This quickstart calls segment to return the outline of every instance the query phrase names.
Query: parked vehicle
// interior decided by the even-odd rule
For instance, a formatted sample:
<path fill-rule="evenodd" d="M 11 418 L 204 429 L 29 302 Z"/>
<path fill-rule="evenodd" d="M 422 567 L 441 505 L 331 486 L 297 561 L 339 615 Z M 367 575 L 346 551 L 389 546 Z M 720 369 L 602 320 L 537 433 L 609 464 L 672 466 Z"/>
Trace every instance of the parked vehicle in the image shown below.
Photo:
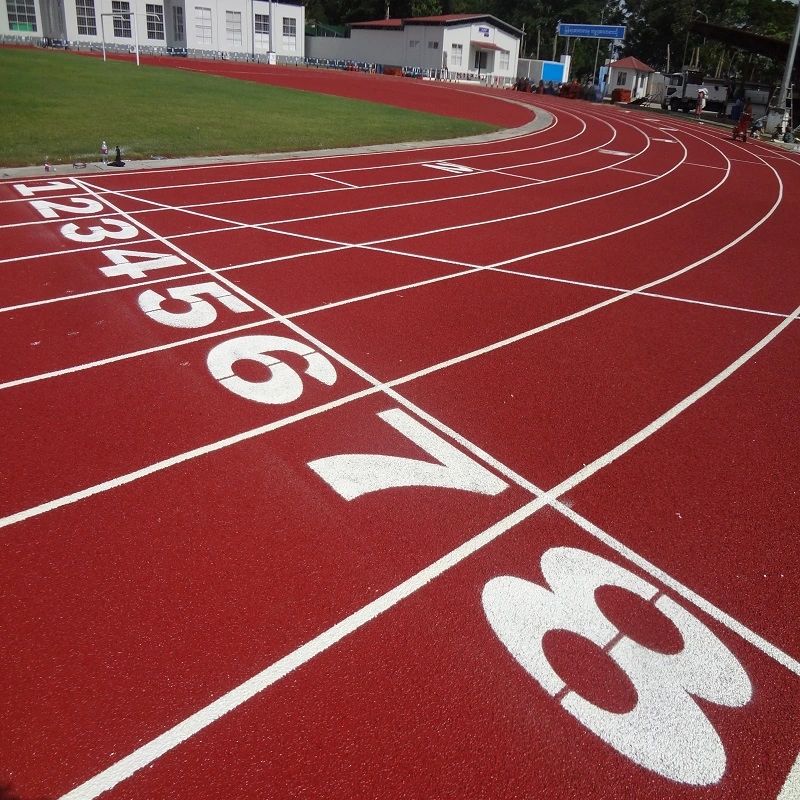
<path fill-rule="evenodd" d="M 728 87 L 724 82 L 704 77 L 702 72 L 689 70 L 669 74 L 665 97 L 662 102 L 662 108 L 674 111 L 694 111 L 697 106 L 700 88 L 707 92 L 705 109 L 709 111 L 725 112 L 728 98 Z"/>

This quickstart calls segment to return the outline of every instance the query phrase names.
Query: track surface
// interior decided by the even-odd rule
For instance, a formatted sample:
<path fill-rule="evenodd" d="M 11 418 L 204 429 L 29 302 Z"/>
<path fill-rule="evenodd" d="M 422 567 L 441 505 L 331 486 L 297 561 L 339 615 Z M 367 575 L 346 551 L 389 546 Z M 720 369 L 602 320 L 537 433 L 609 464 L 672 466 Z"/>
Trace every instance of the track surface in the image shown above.
<path fill-rule="evenodd" d="M 800 162 L 793 156 L 671 119 L 536 96 L 553 123 L 536 133 L 497 142 L 383 153 L 0 183 L 2 306 L 2 515 L 4 697 L 0 711 L 0 774 L 23 798 L 402 798 L 791 798 L 800 793 L 800 570 L 798 566 L 800 277 L 791 245 L 800 208 Z M 519 125 L 534 114 L 500 97 L 397 81 L 405 104 Z M 372 97 L 375 79 L 339 75 L 339 94 Z M 272 79 L 289 84 L 298 73 L 274 71 Z"/>

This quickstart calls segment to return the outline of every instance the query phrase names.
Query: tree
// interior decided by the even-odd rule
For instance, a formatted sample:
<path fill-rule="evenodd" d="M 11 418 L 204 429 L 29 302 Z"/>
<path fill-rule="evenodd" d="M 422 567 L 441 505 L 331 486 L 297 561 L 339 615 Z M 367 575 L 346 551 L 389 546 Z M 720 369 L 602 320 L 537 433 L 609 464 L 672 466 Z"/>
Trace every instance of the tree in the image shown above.
<path fill-rule="evenodd" d="M 412 0 L 411 5 L 411 15 L 414 17 L 424 17 L 442 15 L 442 5 L 440 0 Z"/>

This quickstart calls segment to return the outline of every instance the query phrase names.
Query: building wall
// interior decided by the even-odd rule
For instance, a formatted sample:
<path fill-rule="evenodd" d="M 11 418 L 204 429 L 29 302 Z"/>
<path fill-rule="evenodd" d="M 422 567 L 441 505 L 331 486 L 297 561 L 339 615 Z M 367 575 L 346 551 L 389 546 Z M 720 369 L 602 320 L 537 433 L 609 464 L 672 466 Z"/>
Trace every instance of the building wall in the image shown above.
<path fill-rule="evenodd" d="M 101 45 L 104 33 L 107 46 L 133 47 L 138 33 L 139 45 L 160 48 L 175 47 L 198 51 L 260 55 L 269 52 L 269 36 L 265 33 L 256 31 L 256 15 L 269 16 L 270 4 L 265 0 L 124 0 L 123 9 L 135 12 L 129 23 L 105 15 L 113 12 L 112 0 L 80 0 L 81 7 L 91 4 L 94 14 L 83 14 L 79 21 L 78 0 L 34 0 L 36 12 L 36 31 L 10 30 L 6 0 L 0 0 L 0 35 L 21 36 L 36 44 L 45 35 L 84 45 Z M 279 56 L 303 58 L 305 54 L 305 10 L 303 6 L 273 2 L 272 6 L 275 25 L 272 37 L 273 51 Z M 49 30 L 53 25 L 52 21 L 58 13 L 62 14 L 64 31 L 60 32 Z M 177 27 L 181 14 L 182 9 L 183 35 L 179 35 Z"/>
<path fill-rule="evenodd" d="M 447 69 L 450 73 L 476 75 L 474 41 L 488 42 L 502 48 L 507 52 L 502 59 L 500 51 L 487 51 L 487 65 L 480 73 L 514 80 L 516 76 L 520 40 L 488 23 L 466 24 L 460 25 L 407 25 L 401 30 L 353 28 L 349 39 L 337 39 L 329 37 L 308 37 L 306 43 L 307 57 L 314 58 L 349 61 L 433 70 Z"/>

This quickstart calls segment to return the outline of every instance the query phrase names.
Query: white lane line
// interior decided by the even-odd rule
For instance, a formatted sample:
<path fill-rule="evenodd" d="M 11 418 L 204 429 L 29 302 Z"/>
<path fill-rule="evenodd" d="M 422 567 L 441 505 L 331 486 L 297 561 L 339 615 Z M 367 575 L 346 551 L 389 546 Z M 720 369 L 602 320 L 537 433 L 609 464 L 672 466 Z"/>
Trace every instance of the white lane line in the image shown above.
<path fill-rule="evenodd" d="M 448 198 L 440 198 L 395 205 L 318 215 L 254 225 L 250 225 L 199 212 L 179 209 L 149 200 L 142 199 L 142 201 L 163 208 L 222 222 L 312 241 L 343 245 L 347 243 L 279 229 L 273 226 L 333 217 L 350 215 L 374 211 L 428 204 L 475 197 L 484 197 L 495 192 L 517 190 L 527 188 L 523 186 L 506 188 Z M 370 246 L 430 235 L 436 233 L 447 232 L 520 219 L 545 213 L 584 203 L 641 187 L 666 177 L 679 167 L 682 161 L 661 175 L 636 184 L 567 203 L 523 213 L 469 223 L 362 243 L 356 246 Z M 546 181 L 551 183 L 603 171 L 610 168 L 609 166 Z M 119 196 L 128 197 L 124 192 L 118 192 Z M 90 184 L 85 185 L 92 189 L 96 188 Z M 684 147 L 684 160 L 687 153 Z M 519 258 L 527 258 L 528 254 Z"/>
<path fill-rule="evenodd" d="M 0 383 L 0 391 L 45 380 L 72 374 L 100 367 L 189 345 L 202 341 L 219 337 L 270 324 L 275 319 L 267 319 L 200 335 L 174 342 L 128 352 L 44 373 L 37 374 Z"/>
<path fill-rule="evenodd" d="M 618 167 L 611 167 L 611 169 L 618 171 L 649 177 L 658 177 L 656 174 L 650 173 Z"/>
<path fill-rule="evenodd" d="M 602 154 L 617 156 L 629 156 L 633 155 L 632 153 L 612 150 L 606 149 L 601 149 L 597 151 Z"/>
<path fill-rule="evenodd" d="M 543 502 L 535 500 L 515 512 L 375 600 L 347 617 L 251 678 L 84 783 L 62 796 L 61 800 L 89 800 L 108 790 L 165 754 L 218 719 L 244 703 L 417 591 L 431 581 L 498 537 L 507 530 L 527 518 L 542 506 Z"/>
<path fill-rule="evenodd" d="M 303 256 L 310 256 L 330 252 L 334 252 L 340 249 L 354 248 L 367 249 L 372 249 L 381 252 L 386 252 L 406 257 L 417 258 L 451 264 L 455 266 L 471 266 L 478 270 L 482 268 L 475 265 L 469 265 L 462 262 L 458 262 L 445 259 L 431 257 L 423 254 L 410 254 L 402 251 L 390 250 L 387 248 L 381 248 L 371 245 L 357 245 L 341 243 L 335 243 L 333 247 L 302 253 Z M 225 271 L 264 264 L 272 263 L 283 260 L 289 260 L 295 258 L 295 254 L 290 255 L 275 257 L 271 259 L 266 259 L 220 268 L 220 271 Z M 543 254 L 548 251 L 535 251 L 517 258 L 518 261 L 537 256 Z M 193 234 L 182 234 L 175 236 L 164 237 L 170 239 L 181 238 L 196 235 L 204 235 L 204 233 Z M 235 223 L 228 220 L 223 220 L 238 228 L 241 227 L 259 227 L 240 223 Z M 22 304 L 18 306 L 13 306 L 6 309 L 0 309 L 0 313 L 6 310 L 28 307 L 35 304 Z M 91 250 L 103 248 L 106 245 L 99 245 L 91 248 L 83 248 L 74 250 L 68 252 L 79 252 L 83 250 Z M 62 299 L 66 300 L 80 295 L 73 295 L 40 302 L 54 302 Z M 197 215 L 223 222 L 222 218 L 199 214 Z M 177 208 L 160 204 L 159 209 L 179 210 Z M 206 232 L 211 233 L 232 229 L 230 228 L 221 228 Z M 598 288 L 606 288 L 612 291 L 622 291 L 612 287 L 607 287 L 601 286 Z M 534 276 L 549 280 L 559 280 L 546 276 Z M 602 236 L 607 236 L 614 235 L 620 231 L 612 231 Z M 526 275 L 529 273 L 515 272 L 509 271 L 512 274 Z M 32 257 L 24 256 L 13 260 L 24 260 Z M 585 240 L 573 243 L 576 246 L 585 243 Z M 97 187 L 93 187 L 95 192 L 100 193 L 102 190 Z M 636 225 L 641 225 L 654 220 L 650 219 Z M 678 206 L 674 211 L 679 210 L 685 206 Z M 109 291 L 114 289 L 108 290 L 99 290 L 98 293 Z M 671 298 L 666 295 L 667 299 L 681 299 L 679 298 Z M 490 269 L 497 269 L 497 267 L 487 267 Z M 158 279 L 161 280 L 170 280 L 171 278 Z M 698 301 L 692 301 L 686 300 L 686 302 L 700 302 Z M 50 253 L 49 255 L 55 255 L 58 253 Z M 114 192 L 105 192 L 112 195 Z M 758 313 L 771 313 L 769 312 L 755 312 Z M 704 195 L 696 199 L 702 199 Z M 563 282 L 571 283 L 569 280 Z M 715 167 L 715 169 L 725 169 Z M 152 241 L 148 239 L 142 241 Z M 147 284 L 137 284 L 141 286 Z M 714 148 L 719 152 L 718 148 Z M 87 295 L 92 293 L 86 293 Z"/>
<path fill-rule="evenodd" d="M 500 193 L 522 191 L 530 187 L 524 185 L 520 186 L 501 187 L 492 189 L 413 201 L 339 211 L 273 220 L 268 222 L 250 226 L 278 233 L 283 231 L 273 230 L 271 226 L 283 225 L 389 210 L 404 209 L 416 206 L 446 203 L 467 199 L 482 198 Z M 270 198 L 258 198 L 228 202 L 224 201 L 215 201 L 210 203 L 174 206 L 145 198 L 132 198 L 127 191 L 106 192 L 104 193 L 128 199 L 134 199 L 152 206 L 157 210 L 167 209 L 201 217 L 205 219 L 226 221 L 233 225 L 235 221 L 197 211 L 196 209 L 219 205 L 224 206 Z M 598 173 L 611 167 L 606 166 L 541 181 L 545 183 L 556 183 Z M 514 169 L 538 165 L 589 153 L 596 148 L 592 148 L 571 155 L 548 160 L 514 164 L 508 167 Z M 645 148 L 620 164 L 636 158 L 644 153 L 649 145 L 647 140 Z M 152 208 L 135 212 L 139 214 L 152 213 Z M 674 168 L 657 177 L 667 177 Z M 628 126 L 645 136 L 642 131 L 632 125 Z M 96 192 L 103 191 L 92 184 L 92 189 Z M 465 177 L 462 175 L 451 175 L 450 178 Z M 471 175 L 479 175 L 483 172 L 475 172 Z M 617 191 L 626 191 L 634 186 Z M 309 193 L 298 193 L 299 197 Z M 238 222 L 234 224 L 245 225 Z M 393 186 L 398 184 L 387 184 Z"/>
<path fill-rule="evenodd" d="M 800 800 L 800 753 L 791 769 L 781 790 L 776 800 Z"/>
<path fill-rule="evenodd" d="M 324 174 L 320 173 L 310 173 L 311 176 L 324 180 L 332 182 L 351 189 L 356 188 L 362 188 L 355 184 L 350 183 L 340 180 L 334 178 Z M 246 200 L 239 200 L 235 202 L 246 202 Z M 287 195 L 279 195 L 275 197 L 284 197 Z"/>
<path fill-rule="evenodd" d="M 710 169 L 724 170 L 726 168 L 724 167 L 714 165 L 700 164 L 693 162 L 688 162 L 687 160 L 686 165 L 691 166 Z M 735 158 L 730 160 L 736 160 Z"/>
<path fill-rule="evenodd" d="M 647 572 L 745 639 L 749 643 L 800 677 L 800 663 L 795 660 L 628 548 L 559 502 L 558 497 L 639 444 L 704 396 L 763 349 L 800 314 L 799 306 L 788 319 L 783 321 L 756 345 L 702 387 L 625 442 L 573 476 L 465 542 L 447 554 L 272 664 L 268 667 L 74 789 L 62 796 L 61 800 L 92 800 L 165 754 L 376 618 L 489 544 L 546 505 L 550 505 Z M 393 392 L 397 399 L 405 399 Z"/>
<path fill-rule="evenodd" d="M 473 351 L 447 360 L 394 380 L 385 385 L 396 386 L 488 353 L 578 318 L 677 277 L 712 259 L 736 244 L 769 219 L 777 208 L 782 197 L 782 185 L 776 171 L 772 169 L 778 179 L 780 189 L 778 197 L 770 211 L 749 229 L 731 242 L 705 257 L 677 271 L 637 288 L 625 291 L 615 296 L 573 313 Z M 207 267 L 162 237 L 156 237 L 161 239 L 166 245 L 203 270 L 221 279 L 235 291 L 244 295 L 263 310 L 289 323 L 288 316 L 280 315 L 252 296 L 243 292 L 237 285 Z M 28 510 L 31 517 L 50 510 L 46 503 Z M 331 350 L 332 356 L 344 364 L 343 357 Z M 347 362 L 348 366 L 355 371 L 360 372 L 355 366 Z M 82 187 L 92 189 L 89 184 L 81 182 Z M 24 380 L 28 382 L 36 380 L 35 376 Z M 318 345 L 326 349 L 324 344 L 318 341 Z M 4 527 L 1 519 L 0 527 Z M 469 274 L 469 269 L 463 274 Z M 301 332 L 308 338 L 308 334 Z"/>
<path fill-rule="evenodd" d="M 546 183 L 546 180 L 531 177 L 510 172 L 509 169 L 514 169 L 517 167 L 511 167 L 507 169 L 506 168 L 487 170 L 481 174 L 492 173 L 525 181 L 529 183 L 539 184 L 540 183 Z"/>
<path fill-rule="evenodd" d="M 37 375 L 11 381 L 4 384 L 0 384 L 0 390 L 27 383 L 32 383 L 36 381 L 69 374 L 98 366 L 102 366 L 122 360 L 135 357 L 139 355 L 146 355 L 154 351 L 153 349 L 147 349 L 132 353 L 124 354 L 93 362 L 87 364 L 79 365 Z M 571 319 L 578 318 L 574 315 L 568 315 L 567 317 L 554 321 L 531 331 L 524 332 L 518 336 L 523 338 L 550 328 L 560 324 Z M 518 340 L 517 337 L 510 337 L 512 338 L 501 343 L 497 343 L 494 345 L 488 347 L 493 348 L 497 346 L 503 346 L 515 340 Z M 606 301 L 591 307 L 587 310 L 596 310 L 603 307 L 603 306 L 610 301 Z M 611 298 L 611 301 L 629 296 L 631 292 L 624 292 L 617 298 Z M 194 259 L 189 259 L 200 266 L 203 271 L 209 269 Z M 560 246 L 554 249 L 563 249 L 569 246 L 574 246 L 583 242 L 573 243 L 570 245 Z M 168 349 L 168 347 L 174 347 L 179 346 L 183 343 L 175 343 L 168 346 L 162 346 L 162 349 Z M 610 234 L 604 234 L 602 235 L 586 241 L 592 241 L 593 239 L 602 238 L 617 232 L 613 232 Z M 177 250 L 178 249 L 164 238 L 163 241 Z M 648 287 L 661 282 L 666 279 L 660 279 L 654 283 L 649 284 Z M 470 269 L 462 273 L 458 273 L 459 276 L 469 274 Z M 82 183 L 81 185 L 84 189 L 88 187 L 91 188 L 89 184 Z M 725 178 L 716 186 L 720 186 L 728 176 L 727 172 Z M 641 222 L 629 227 L 636 227 L 644 223 Z M 228 282 L 231 287 L 238 288 L 235 284 Z M 724 251 L 725 248 L 712 255 L 712 256 Z M 182 251 L 178 250 L 178 251 L 188 258 L 188 256 Z M 473 269 L 477 269 L 472 265 L 465 265 Z M 678 274 L 682 274 L 678 272 L 669 277 L 674 277 Z M 686 269 L 692 268 L 698 264 L 694 264 Z M 580 315 L 585 312 L 582 311 L 576 313 Z M 497 265 L 493 265 L 487 268 L 493 268 Z M 733 240 L 735 241 L 730 245 L 734 244 L 739 240 Z M 451 360 L 451 364 L 454 363 L 459 363 Z M 637 292 L 639 290 L 632 290 L 633 292 Z M 702 199 L 704 195 L 697 199 Z M 403 239 L 408 237 L 399 237 Z M 500 262 L 504 264 L 509 262 Z M 251 299 L 255 301 L 255 297 Z M 714 190 L 712 189 L 707 194 Z M 698 263 L 703 263 L 702 261 Z"/>

